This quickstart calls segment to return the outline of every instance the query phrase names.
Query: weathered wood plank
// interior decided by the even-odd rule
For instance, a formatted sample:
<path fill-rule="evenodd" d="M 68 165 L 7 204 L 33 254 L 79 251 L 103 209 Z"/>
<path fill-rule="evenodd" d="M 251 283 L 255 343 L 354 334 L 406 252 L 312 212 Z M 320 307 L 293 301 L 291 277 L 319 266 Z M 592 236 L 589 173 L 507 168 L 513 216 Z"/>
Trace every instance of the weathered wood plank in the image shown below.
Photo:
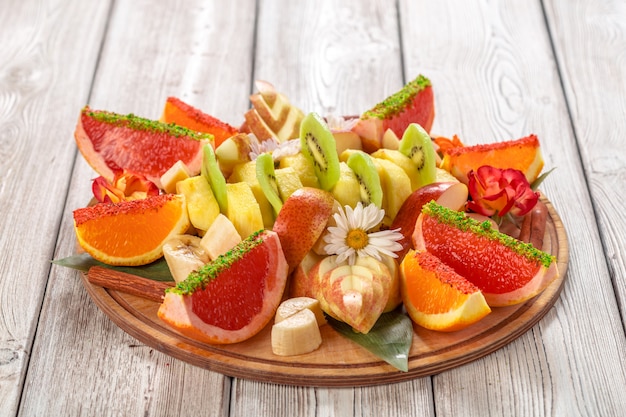
<path fill-rule="evenodd" d="M 545 1 L 545 10 L 559 66 L 575 134 L 583 163 L 585 176 L 591 193 L 605 251 L 610 275 L 618 297 L 622 322 L 626 326 L 626 269 L 623 238 L 626 234 L 626 224 L 623 211 L 622 196 L 626 194 L 626 150 L 624 146 L 626 103 L 626 3 L 618 1 L 609 2 L 588 0 L 571 3 L 560 1 Z"/>
<path fill-rule="evenodd" d="M 144 345 L 122 331 L 102 313 L 88 297 L 76 272 L 53 266 L 39 325 L 23 396 L 21 410 L 24 415 L 224 415 L 230 396 L 230 379 L 220 374 L 204 370 L 174 359 Z M 237 45 L 247 52 L 252 50 L 255 3 L 245 0 L 227 3 L 188 1 L 156 3 L 149 1 L 119 1 L 114 4 L 90 98 L 85 95 L 72 105 L 69 114 L 54 121 L 63 125 L 64 137 L 58 140 L 71 149 L 73 145 L 72 134 L 80 108 L 86 103 L 95 108 L 159 118 L 167 95 L 174 95 L 236 125 L 247 106 L 253 56 L 249 53 L 234 54 L 226 47 L 228 38 L 238 37 Z M 90 179 L 96 175 L 79 154 L 63 216 L 55 258 L 73 254 L 76 246 L 72 224 L 72 210 L 86 204 L 90 198 Z M 62 98 L 68 91 L 61 91 L 58 98 Z M 72 61 L 68 59 L 65 66 L 72 67 Z M 64 26 L 76 24 L 72 20 Z"/>
<path fill-rule="evenodd" d="M 16 415 L 49 271 L 75 153 L 74 145 L 66 139 L 69 129 L 58 121 L 74 119 L 76 108 L 86 99 L 106 19 L 109 1 L 90 4 L 58 1 L 10 1 L 3 1 L 0 17 L 0 179 L 0 255 L 0 305 L 2 309 L 0 324 L 0 409 L 2 415 Z"/>
<path fill-rule="evenodd" d="M 540 2 L 445 2 L 401 2 L 402 35 L 407 73 L 418 71 L 426 73 L 433 80 L 438 111 L 433 131 L 446 135 L 458 134 L 468 144 L 514 139 L 534 132 L 540 137 L 547 169 L 558 167 L 541 187 L 561 215 L 570 240 L 570 264 L 563 292 L 554 309 L 531 331 L 512 344 L 480 361 L 436 376 L 433 382 L 436 411 L 446 415 L 612 415 L 624 405 L 621 392 L 626 383 L 624 363 L 624 336 L 620 325 L 613 291 L 588 190 L 583 186 L 585 179 L 578 148 L 567 109 Z M 561 74 L 578 72 L 573 56 L 568 64 L 561 67 Z M 564 18 L 573 26 L 585 16 L 581 10 Z M 597 136 L 593 147 L 604 153 L 609 152 Z M 582 42 L 582 38 L 569 44 L 573 51 Z M 562 9 L 568 9 L 570 3 L 561 2 Z M 599 342 L 603 346 L 601 356 L 597 349 Z M 559 26 L 562 22 L 552 20 L 552 25 Z M 590 385 L 604 389 L 588 390 Z M 589 385 L 581 381 L 595 381 Z"/>

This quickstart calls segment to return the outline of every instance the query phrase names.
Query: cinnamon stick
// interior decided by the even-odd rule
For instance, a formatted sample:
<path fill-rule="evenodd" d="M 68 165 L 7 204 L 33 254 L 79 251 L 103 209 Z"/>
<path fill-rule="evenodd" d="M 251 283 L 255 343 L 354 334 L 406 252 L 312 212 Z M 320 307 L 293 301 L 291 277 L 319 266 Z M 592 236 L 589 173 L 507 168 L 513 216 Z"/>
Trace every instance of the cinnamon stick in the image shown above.
<path fill-rule="evenodd" d="M 541 250 L 543 246 L 543 241 L 548 213 L 546 205 L 542 202 L 538 201 L 533 209 L 528 213 L 526 215 L 523 220 L 519 237 L 519 240 L 530 243 L 537 249 Z"/>
<path fill-rule="evenodd" d="M 157 281 L 118 271 L 98 266 L 94 266 L 89 269 L 87 276 L 90 283 L 106 288 L 127 293 L 158 302 L 162 302 L 165 290 L 175 285 L 174 282 L 167 282 Z"/>

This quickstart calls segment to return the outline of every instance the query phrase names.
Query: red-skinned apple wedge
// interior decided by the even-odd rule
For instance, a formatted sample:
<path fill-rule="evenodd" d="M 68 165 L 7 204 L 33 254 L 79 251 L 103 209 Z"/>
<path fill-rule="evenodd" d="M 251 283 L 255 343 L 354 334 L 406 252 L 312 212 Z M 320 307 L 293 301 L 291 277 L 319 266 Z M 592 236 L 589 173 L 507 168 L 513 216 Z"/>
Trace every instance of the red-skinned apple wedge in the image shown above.
<path fill-rule="evenodd" d="M 390 227 L 391 230 L 399 228 L 403 238 L 399 241 L 403 248 L 396 253 L 401 260 L 411 247 L 411 240 L 417 219 L 421 213 L 422 206 L 432 200 L 436 201 L 440 204 L 454 210 L 460 210 L 466 202 L 468 197 L 468 190 L 465 184 L 457 182 L 440 182 L 428 184 L 416 190 L 405 200 Z"/>
<path fill-rule="evenodd" d="M 311 249 L 325 229 L 329 218 L 332 212 L 335 200 L 331 194 L 323 190 L 309 187 L 304 187 L 297 190 L 286 199 L 273 225 L 273 231 L 278 234 L 291 272 L 297 267 Z"/>

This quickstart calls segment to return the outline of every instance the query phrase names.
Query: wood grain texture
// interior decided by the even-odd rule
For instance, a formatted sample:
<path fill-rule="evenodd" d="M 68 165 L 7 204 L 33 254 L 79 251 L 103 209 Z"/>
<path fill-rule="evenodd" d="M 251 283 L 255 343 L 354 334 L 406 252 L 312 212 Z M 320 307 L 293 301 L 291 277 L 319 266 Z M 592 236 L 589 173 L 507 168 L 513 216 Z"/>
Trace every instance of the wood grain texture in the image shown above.
<path fill-rule="evenodd" d="M 87 96 L 107 13 L 108 1 L 86 5 L 79 2 L 49 1 L 6 1 L 2 2 L 0 17 L 0 178 L 0 263 L 2 270 L 0 280 L 0 414 L 12 415 L 17 412 L 46 285 L 55 243 L 75 152 L 72 142 L 66 139 L 71 131 L 57 121 L 74 119 L 75 106 L 80 106 Z M 68 44 L 83 52 L 73 60 Z M 91 15 L 89 25 L 80 18 L 85 15 Z"/>
<path fill-rule="evenodd" d="M 501 3 L 479 1 L 451 2 L 401 2 L 403 48 L 407 73 L 421 71 L 431 76 L 435 89 L 437 113 L 433 130 L 444 135 L 458 134 L 468 144 L 512 139 L 535 133 L 539 136 L 547 169 L 557 168 L 542 186 L 559 212 L 570 235 L 570 275 L 557 306 L 533 330 L 502 350 L 482 360 L 435 377 L 433 386 L 437 409 L 448 415 L 475 415 L 489 409 L 490 415 L 601 414 L 615 410 L 622 404 L 618 392 L 626 383 L 624 365 L 624 337 L 617 313 L 616 305 L 589 193 L 585 185 L 585 177 L 560 81 L 560 72 L 578 71 L 576 65 L 557 67 L 540 2 L 516 1 Z M 607 380 L 619 381 L 602 391 L 581 389 L 581 380 L 594 380 L 593 386 L 603 386 Z M 605 347 L 602 360 L 589 360 L 597 355 L 598 338 Z M 411 25 L 411 16 L 429 16 L 419 25 Z M 565 9 L 569 2 L 557 2 Z M 595 329 L 594 323 L 608 323 Z M 520 397 L 519 392 L 530 393 Z"/>
<path fill-rule="evenodd" d="M 626 266 L 624 255 L 624 239 L 626 228 L 621 198 L 614 197 L 626 195 L 626 150 L 623 143 L 626 132 L 625 118 L 626 110 L 626 3 L 622 1 L 590 1 L 567 4 L 557 1 L 546 1 L 545 10 L 559 65 L 562 70 L 562 79 L 575 133 L 599 224 L 602 240 L 607 256 L 609 272 L 618 297 L 622 322 L 626 326 Z"/>
<path fill-rule="evenodd" d="M 53 266 L 49 281 L 49 291 L 41 313 L 34 349 L 22 398 L 21 411 L 24 415 L 164 415 L 206 415 L 223 416 L 230 400 L 230 379 L 174 359 L 146 346 L 117 328 L 90 300 L 76 272 Z M 225 45 L 227 39 L 238 36 L 240 48 L 252 50 L 254 12 L 253 2 L 245 1 L 223 3 L 187 2 L 116 1 L 111 11 L 98 68 L 87 71 L 95 75 L 90 96 L 85 95 L 72 105 L 69 114 L 57 119 L 66 133 L 60 140 L 71 149 L 73 145 L 72 133 L 81 107 L 88 103 L 94 108 L 158 118 L 168 95 L 178 96 L 229 121 L 247 108 L 252 54 L 231 55 Z M 90 198 L 91 179 L 96 175 L 78 154 L 63 217 L 55 257 L 64 257 L 74 252 L 76 244 L 72 224 L 72 210 L 85 204 Z M 79 49 L 66 57 L 65 66 L 78 70 L 76 61 L 85 58 Z M 70 175 L 71 160 L 63 168 Z M 227 19 L 214 19 L 216 15 L 231 16 Z M 229 59 L 230 65 L 217 64 Z M 76 15 L 76 21 L 87 18 Z M 69 86 L 62 94 L 68 94 Z"/>

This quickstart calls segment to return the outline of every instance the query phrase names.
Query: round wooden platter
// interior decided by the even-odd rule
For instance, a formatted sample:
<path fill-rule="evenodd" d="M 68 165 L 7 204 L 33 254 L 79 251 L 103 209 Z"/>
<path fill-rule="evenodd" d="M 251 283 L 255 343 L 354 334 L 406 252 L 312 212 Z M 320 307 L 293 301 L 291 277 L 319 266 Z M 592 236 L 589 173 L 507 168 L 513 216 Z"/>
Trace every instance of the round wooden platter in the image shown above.
<path fill-rule="evenodd" d="M 291 357 L 282 357 L 272 354 L 270 339 L 271 324 L 253 338 L 241 343 L 229 345 L 211 345 L 199 342 L 178 334 L 157 318 L 158 303 L 117 291 L 107 289 L 91 284 L 83 273 L 83 282 L 92 299 L 113 322 L 133 337 L 164 353 L 194 365 L 235 377 L 287 385 L 332 387 L 365 386 L 399 382 L 442 372 L 485 356 L 513 341 L 535 325 L 550 309 L 558 298 L 567 272 L 569 251 L 566 234 L 560 218 L 548 200 L 544 199 L 550 214 L 547 223 L 543 250 L 557 257 L 559 276 L 540 295 L 520 305 L 493 309 L 487 317 L 466 329 L 451 333 L 434 332 L 415 326 L 412 346 L 410 351 L 408 372 L 402 372 L 382 361 L 358 345 L 336 333 L 329 325 L 321 326 L 323 345 L 313 353 Z"/>

